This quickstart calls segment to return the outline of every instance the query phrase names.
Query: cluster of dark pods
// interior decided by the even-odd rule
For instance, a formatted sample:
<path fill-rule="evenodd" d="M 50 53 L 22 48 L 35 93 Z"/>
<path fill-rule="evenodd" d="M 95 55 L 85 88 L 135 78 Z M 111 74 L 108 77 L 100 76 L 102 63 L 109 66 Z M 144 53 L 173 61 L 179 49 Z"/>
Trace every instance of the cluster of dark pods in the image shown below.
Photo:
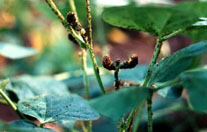
<path fill-rule="evenodd" d="M 128 60 L 122 62 L 119 60 L 117 60 L 113 62 L 109 56 L 104 56 L 103 59 L 102 63 L 103 67 L 109 70 L 116 70 L 117 68 L 120 69 L 127 69 L 134 68 L 138 63 L 138 57 L 136 55 L 132 55 Z"/>
<path fill-rule="evenodd" d="M 73 12 L 69 12 L 67 15 L 67 21 L 74 31 L 79 32 L 81 34 L 85 41 L 87 41 L 87 37 L 86 32 L 85 30 L 79 22 L 75 13 Z M 68 35 L 68 39 L 71 40 L 74 44 L 78 44 L 78 43 L 74 37 L 73 38 L 72 34 L 69 33 Z"/>
<path fill-rule="evenodd" d="M 138 63 L 138 57 L 136 55 L 132 55 L 128 60 L 121 62 L 120 60 L 112 61 L 110 57 L 108 56 L 104 56 L 103 59 L 102 63 L 103 67 L 109 70 L 113 70 L 114 71 L 115 85 L 116 90 L 118 90 L 122 84 L 118 77 L 119 69 L 130 69 L 135 67 Z"/>

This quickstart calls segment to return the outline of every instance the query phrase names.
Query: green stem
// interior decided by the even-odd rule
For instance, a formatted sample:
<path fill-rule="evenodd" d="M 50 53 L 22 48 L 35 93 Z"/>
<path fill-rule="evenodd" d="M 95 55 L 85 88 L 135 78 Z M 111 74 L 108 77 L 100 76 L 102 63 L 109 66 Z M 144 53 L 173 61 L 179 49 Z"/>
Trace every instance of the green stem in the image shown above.
<path fill-rule="evenodd" d="M 9 82 L 9 79 L 7 79 L 3 81 L 0 85 L 0 94 L 7 103 L 19 117 L 19 118 L 24 119 L 24 117 L 18 110 L 15 104 L 16 103 L 13 103 L 11 99 L 5 94 L 3 90 Z"/>
<path fill-rule="evenodd" d="M 83 79 L 84 86 L 86 93 L 86 97 L 89 101 L 90 97 L 89 85 L 88 81 L 87 66 L 87 54 L 86 50 L 82 48 L 82 50 L 81 48 L 82 54 L 81 59 L 82 63 Z M 69 0 L 70 5 L 73 12 L 75 12 L 77 16 L 77 21 L 78 19 L 78 15 L 76 10 L 76 6 L 75 5 L 74 0 Z M 91 132 L 92 130 L 92 121 L 88 121 L 88 132 Z M 85 127 L 85 124 L 83 128 L 86 132 L 87 131 Z"/>
<path fill-rule="evenodd" d="M 149 66 L 147 74 L 144 81 L 143 86 L 147 86 L 152 73 L 152 69 L 156 62 L 160 52 L 162 44 L 162 43 L 163 42 L 158 39 L 156 44 L 155 51 L 152 58 L 151 62 Z"/>
<path fill-rule="evenodd" d="M 153 114 L 152 109 L 152 94 L 148 100 L 147 99 L 147 103 L 148 117 L 148 132 L 153 132 L 153 122 L 152 118 Z"/>
<path fill-rule="evenodd" d="M 89 39 L 88 52 L 89 50 L 90 57 L 92 61 L 93 65 L 94 72 L 99 85 L 103 94 L 105 94 L 106 93 L 101 79 L 98 66 L 96 61 L 94 52 L 93 47 L 92 31 L 92 25 L 91 21 L 92 19 L 90 5 L 90 1 L 88 0 L 86 0 L 86 3 L 87 7 L 86 5 L 87 17 L 89 32 L 89 36 L 88 34 Z"/>
<path fill-rule="evenodd" d="M 52 1 L 54 0 L 45 0 L 51 9 L 59 19 L 63 25 L 67 30 L 69 32 L 70 32 L 73 37 L 74 37 L 81 47 L 86 47 L 86 43 L 79 32 L 74 31 L 67 21 L 66 20 L 59 10 L 56 6 L 54 2 Z"/>
<path fill-rule="evenodd" d="M 82 54 L 81 58 L 82 62 L 82 66 L 83 76 L 84 86 L 86 93 L 86 98 L 89 99 L 90 99 L 90 94 L 88 81 L 87 68 L 86 56 L 87 56 L 85 49 L 82 49 Z"/>
<path fill-rule="evenodd" d="M 162 89 L 167 88 L 169 86 L 171 86 L 179 83 L 180 81 L 179 77 L 178 79 L 177 77 L 176 79 L 169 81 L 165 83 L 159 87 L 155 89 L 152 90 L 155 92 Z"/>
<path fill-rule="evenodd" d="M 157 60 L 162 46 L 162 42 L 180 33 L 185 31 L 187 29 L 180 29 L 168 35 L 161 38 L 158 38 L 157 41 L 154 53 L 153 52 L 153 56 L 151 62 L 149 66 L 148 71 L 143 84 L 142 86 L 148 86 L 148 83 L 150 79 L 152 73 L 152 69 L 154 65 L 155 65 Z M 152 96 L 149 96 L 151 97 L 147 99 L 148 115 L 148 132 L 152 132 L 153 130 L 153 128 L 152 123 L 153 125 L 152 118 L 152 114 L 153 116 L 152 109 Z M 133 132 L 135 132 L 138 128 L 139 122 L 140 121 L 136 122 L 136 126 L 133 130 Z M 141 107 L 140 112 L 143 108 L 145 107 Z M 144 106 L 144 103 L 141 105 Z M 158 90 L 160 89 L 159 87 Z"/>
<path fill-rule="evenodd" d="M 155 65 L 160 52 L 162 44 L 162 40 L 161 42 L 160 39 L 157 39 L 157 42 L 153 56 L 150 64 L 149 67 L 147 74 L 144 81 L 143 86 L 148 86 L 148 83 L 150 79 L 152 72 L 153 66 Z M 152 132 L 153 130 L 153 125 L 152 114 L 153 116 L 152 109 L 152 94 L 147 100 L 148 120 L 148 132 Z"/>
<path fill-rule="evenodd" d="M 134 123 L 133 124 L 133 132 L 137 132 L 141 118 L 145 104 L 145 102 L 143 102 L 139 105 L 140 106 L 136 108 L 138 112 L 137 111 L 137 116 L 135 117 L 137 117 Z"/>
<path fill-rule="evenodd" d="M 83 132 L 88 132 L 86 127 L 83 121 L 80 121 L 81 129 L 82 127 Z"/>
<path fill-rule="evenodd" d="M 4 99 L 7 103 L 7 104 L 11 106 L 12 109 L 16 112 L 17 111 L 17 107 L 16 106 L 4 92 L 2 89 L 6 87 L 5 86 L 9 83 L 9 79 L 7 79 L 3 81 L 0 85 L 0 94 Z"/>
<path fill-rule="evenodd" d="M 89 121 L 88 124 L 88 132 L 92 132 L 92 121 Z"/>
<path fill-rule="evenodd" d="M 176 35 L 185 31 L 187 29 L 180 29 L 170 34 L 163 37 L 162 37 L 160 41 L 162 41 L 162 42 L 169 39 L 170 38 Z"/>
<path fill-rule="evenodd" d="M 84 86 L 86 93 L 86 98 L 89 99 L 90 97 L 89 86 L 88 82 L 87 67 L 87 54 L 85 49 L 81 48 L 82 53 L 81 56 L 82 65 L 83 79 Z M 74 1 L 75 0 L 69 0 L 70 6 L 72 10 L 77 16 L 77 20 L 79 20 L 78 17 L 77 10 L 76 12 L 76 7 Z"/>

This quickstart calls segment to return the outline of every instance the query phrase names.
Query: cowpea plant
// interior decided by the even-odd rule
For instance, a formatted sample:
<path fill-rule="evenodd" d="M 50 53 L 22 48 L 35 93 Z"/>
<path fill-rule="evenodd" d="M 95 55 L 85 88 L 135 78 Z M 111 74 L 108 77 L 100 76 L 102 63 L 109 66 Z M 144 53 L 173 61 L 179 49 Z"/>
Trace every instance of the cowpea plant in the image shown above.
<path fill-rule="evenodd" d="M 155 92 L 166 98 L 170 97 L 179 98 L 185 88 L 188 95 L 188 99 L 189 108 L 200 113 L 207 113 L 207 91 L 206 87 L 207 77 L 207 65 L 201 66 L 197 64 L 197 56 L 201 55 L 207 52 L 207 41 L 202 41 L 191 45 L 178 51 L 167 57 L 162 59 L 158 62 L 158 58 L 163 42 L 178 34 L 194 32 L 198 32 L 202 29 L 207 29 L 207 2 L 191 2 L 181 3 L 177 5 L 169 6 L 154 6 L 150 5 L 140 6 L 131 4 L 126 6 L 105 8 L 102 15 L 104 21 L 114 26 L 124 28 L 142 31 L 153 35 L 157 37 L 157 41 L 152 59 L 146 71 L 141 65 L 129 70 L 135 70 L 140 74 L 135 76 L 142 79 L 136 80 L 136 85 L 120 88 L 116 84 L 116 91 L 106 93 L 104 87 L 93 50 L 92 28 L 91 21 L 91 13 L 89 0 L 86 0 L 86 7 L 88 27 L 88 36 L 85 30 L 79 21 L 74 2 L 73 0 L 69 0 L 72 11 L 68 13 L 67 18 L 62 15 L 52 0 L 46 0 L 46 2 L 52 10 L 58 17 L 63 25 L 69 33 L 69 39 L 80 45 L 82 53 L 81 59 L 82 61 L 83 81 L 86 92 L 86 96 L 89 102 L 78 95 L 69 93 L 65 84 L 57 81 L 53 78 L 49 77 L 36 77 L 24 76 L 3 80 L 0 85 L 1 103 L 8 104 L 19 116 L 20 120 L 11 122 L 7 124 L 0 122 L 0 130 L 6 131 L 27 132 L 55 131 L 54 130 L 43 128 L 46 123 L 55 122 L 64 127 L 66 131 L 76 131 L 69 126 L 76 120 L 88 121 L 88 128 L 81 122 L 83 132 L 92 132 L 92 120 L 97 120 L 101 115 L 108 118 L 117 123 L 117 130 L 121 132 L 132 131 L 137 132 L 141 116 L 146 102 L 147 102 L 148 118 L 148 131 L 153 132 L 153 124 L 152 97 Z M 91 61 L 93 65 L 94 73 L 101 91 L 104 94 L 94 99 L 90 99 L 87 68 L 86 61 L 87 51 L 88 51 Z M 108 57 L 104 57 L 103 66 L 110 70 L 114 70 L 115 78 L 115 83 L 119 85 L 119 78 L 127 76 L 118 73 L 123 67 L 132 68 L 137 64 L 137 57 L 133 57 L 129 60 L 122 63 L 118 61 L 114 62 L 106 61 Z M 34 55 L 36 51 L 22 47 L 14 48 L 8 45 L 0 45 L 0 54 L 13 59 L 17 59 Z M 9 97 L 9 91 L 15 93 L 18 99 L 17 105 Z M 28 116 L 33 117 L 39 121 L 40 125 L 34 124 Z M 130 67 L 131 62 L 135 62 Z M 9 51 L 13 53 L 9 55 Z"/>

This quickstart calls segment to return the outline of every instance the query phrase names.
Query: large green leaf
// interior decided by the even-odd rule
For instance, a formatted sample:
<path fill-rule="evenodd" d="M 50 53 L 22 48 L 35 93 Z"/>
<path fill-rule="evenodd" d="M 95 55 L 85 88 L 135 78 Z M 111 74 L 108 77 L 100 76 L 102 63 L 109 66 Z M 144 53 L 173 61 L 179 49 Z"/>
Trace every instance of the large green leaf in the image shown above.
<path fill-rule="evenodd" d="M 10 59 L 19 59 L 31 56 L 37 54 L 37 51 L 31 48 L 19 46 L 19 45 L 12 44 L 8 43 L 4 43 L 0 42 L 0 54 Z"/>
<path fill-rule="evenodd" d="M 14 92 L 21 101 L 21 99 L 30 98 L 39 95 L 45 94 L 54 95 L 68 95 L 70 94 L 68 90 L 66 85 L 63 83 L 56 80 L 52 77 L 48 76 L 39 76 L 33 77 L 28 75 L 24 75 L 22 76 L 21 76 L 11 79 L 11 84 L 8 86 L 7 86 L 6 90 Z"/>
<path fill-rule="evenodd" d="M 16 120 L 18 121 L 13 121 L 8 124 L 6 124 L 2 122 L 0 122 L 0 131 L 13 132 L 56 132 L 53 130 L 44 128 L 40 128 L 35 125 L 28 122 L 24 120 Z"/>
<path fill-rule="evenodd" d="M 204 2 L 195 1 L 191 2 L 182 2 L 176 5 L 174 8 L 182 10 L 196 13 L 199 17 L 207 17 L 207 2 Z"/>
<path fill-rule="evenodd" d="M 88 102 L 79 96 L 75 95 L 65 96 L 49 95 L 45 95 L 43 96 L 37 96 L 30 99 L 28 99 L 22 100 L 18 102 L 18 107 L 19 111 L 27 115 L 29 115 L 36 118 L 43 124 L 49 122 L 67 120 L 95 120 L 99 118 L 99 114 L 88 105 Z"/>
<path fill-rule="evenodd" d="M 186 11 L 195 13 L 196 14 L 200 17 L 200 20 L 194 24 L 193 25 L 187 32 L 184 33 L 186 34 L 192 38 L 193 40 L 199 42 L 197 41 L 206 40 L 207 38 L 206 39 L 207 33 L 206 34 L 207 27 L 207 18 L 206 20 L 207 14 L 207 2 L 203 2 L 196 1 L 192 2 L 182 2 L 178 4 L 175 6 L 174 7 L 174 8 Z"/>
<path fill-rule="evenodd" d="M 143 102 L 150 95 L 150 91 L 148 88 L 142 87 L 134 86 L 132 87 L 127 87 L 123 88 L 118 91 L 113 92 L 102 96 L 97 98 L 90 101 L 90 105 L 94 108 L 101 114 L 104 116 L 111 118 L 115 121 L 117 121 L 125 114 L 131 110 L 139 104 Z"/>
<path fill-rule="evenodd" d="M 199 20 L 197 16 L 192 13 L 187 12 L 175 9 L 172 9 L 172 7 L 160 7 L 146 6 L 142 7 L 128 6 L 123 6 L 121 7 L 116 7 L 106 8 L 103 13 L 103 18 L 106 22 L 115 26 L 121 27 L 123 28 L 140 30 L 146 32 L 150 33 L 156 36 L 160 35 L 161 36 L 168 34 L 180 29 L 184 29 L 189 27 L 194 23 Z"/>
<path fill-rule="evenodd" d="M 183 73 L 179 76 L 182 81 L 183 81 L 183 85 L 187 88 L 187 92 L 189 96 L 189 102 L 191 106 L 194 110 L 199 112 L 203 112 L 207 113 L 207 89 L 206 85 L 207 81 L 207 64 L 206 66 L 199 68 L 187 71 Z"/>
<path fill-rule="evenodd" d="M 170 56 L 162 60 L 157 64 L 153 67 L 152 71 L 152 75 L 150 80 L 149 83 L 150 85 L 156 82 L 163 82 L 168 81 L 173 79 L 177 76 L 182 72 L 188 69 L 191 65 L 192 61 L 194 57 L 201 54 L 205 52 L 207 52 L 207 41 L 204 41 L 199 43 L 193 44 L 191 45 L 178 51 Z"/>

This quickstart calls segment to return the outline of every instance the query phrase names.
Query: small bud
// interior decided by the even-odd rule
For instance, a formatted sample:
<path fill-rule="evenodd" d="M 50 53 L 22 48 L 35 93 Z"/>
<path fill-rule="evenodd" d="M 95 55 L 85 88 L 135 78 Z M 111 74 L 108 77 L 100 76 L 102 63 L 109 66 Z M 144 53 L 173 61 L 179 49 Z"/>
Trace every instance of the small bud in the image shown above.
<path fill-rule="evenodd" d="M 67 21 L 70 25 L 71 27 L 77 31 L 81 31 L 82 27 L 80 23 L 78 21 L 76 17 L 76 14 L 73 12 L 69 12 L 67 15 Z"/>
<path fill-rule="evenodd" d="M 102 63 L 103 67 L 109 70 L 115 70 L 115 66 L 114 66 L 112 61 L 110 57 L 108 56 L 104 56 L 103 59 Z"/>
<path fill-rule="evenodd" d="M 123 62 L 123 65 L 119 68 L 122 69 L 127 69 L 134 68 L 138 63 L 138 57 L 135 55 L 134 55 L 130 57 L 127 61 Z"/>

